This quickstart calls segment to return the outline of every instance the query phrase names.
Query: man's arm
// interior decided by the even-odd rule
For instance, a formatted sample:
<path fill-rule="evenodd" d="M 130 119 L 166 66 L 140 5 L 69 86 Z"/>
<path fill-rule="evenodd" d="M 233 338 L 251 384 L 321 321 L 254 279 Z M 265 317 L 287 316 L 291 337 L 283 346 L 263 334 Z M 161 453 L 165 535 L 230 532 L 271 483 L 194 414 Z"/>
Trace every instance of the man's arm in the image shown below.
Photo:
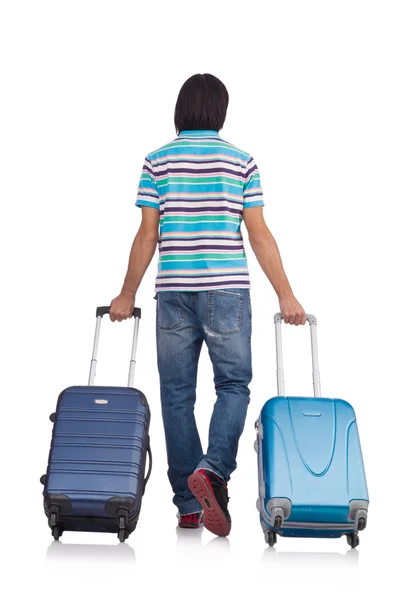
<path fill-rule="evenodd" d="M 262 206 L 243 209 L 243 217 L 248 233 L 251 246 L 262 269 L 272 285 L 279 299 L 280 308 L 286 323 L 298 325 L 306 323 L 306 316 L 303 308 L 294 296 L 290 285 L 284 270 L 281 258 L 276 241 L 264 221 Z"/>
<path fill-rule="evenodd" d="M 144 275 L 155 253 L 158 241 L 159 213 L 158 209 L 143 206 L 142 209 L 142 222 L 133 242 L 130 253 L 127 273 L 120 294 L 111 303 L 110 317 L 111 321 L 121 321 L 132 316 L 135 303 L 135 296 Z"/>

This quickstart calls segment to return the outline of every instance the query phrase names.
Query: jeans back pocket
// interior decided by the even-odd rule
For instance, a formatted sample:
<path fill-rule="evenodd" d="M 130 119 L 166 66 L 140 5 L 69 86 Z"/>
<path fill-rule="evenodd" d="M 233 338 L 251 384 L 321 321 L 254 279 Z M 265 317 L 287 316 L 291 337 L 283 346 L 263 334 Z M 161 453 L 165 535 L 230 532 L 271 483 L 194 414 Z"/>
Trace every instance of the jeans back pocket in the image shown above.
<path fill-rule="evenodd" d="M 243 294 L 237 292 L 226 290 L 215 290 L 208 292 L 208 324 L 210 329 L 223 335 L 228 334 L 239 333 L 241 328 L 243 311 Z"/>
<path fill-rule="evenodd" d="M 183 322 L 182 307 L 179 298 L 178 292 L 159 292 L 157 299 L 157 315 L 159 328 L 166 330 L 173 329 Z"/>

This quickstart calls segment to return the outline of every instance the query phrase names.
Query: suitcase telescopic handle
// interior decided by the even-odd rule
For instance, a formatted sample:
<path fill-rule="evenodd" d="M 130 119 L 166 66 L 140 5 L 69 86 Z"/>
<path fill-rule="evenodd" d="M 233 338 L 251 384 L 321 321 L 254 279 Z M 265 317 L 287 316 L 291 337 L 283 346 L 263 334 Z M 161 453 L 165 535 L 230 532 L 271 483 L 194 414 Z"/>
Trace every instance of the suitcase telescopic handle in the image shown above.
<path fill-rule="evenodd" d="M 99 340 L 102 317 L 105 315 L 110 313 L 110 306 L 102 306 L 96 308 L 96 324 L 93 349 L 89 377 L 88 385 L 94 385 L 96 372 L 97 358 Z M 139 328 L 139 324 L 141 317 L 141 308 L 135 307 L 133 312 L 134 320 L 134 325 L 133 338 L 128 380 L 128 387 L 133 387 L 134 382 L 136 359 L 136 354 Z"/>
<path fill-rule="evenodd" d="M 312 372 L 314 396 L 319 398 L 321 395 L 321 391 L 318 354 L 317 335 L 317 318 L 313 315 L 307 314 L 306 319 L 310 326 L 312 361 Z M 284 370 L 283 365 L 282 345 L 281 326 L 283 321 L 283 317 L 281 313 L 277 313 L 274 317 L 276 333 L 276 350 L 277 372 L 277 387 L 279 396 L 285 396 Z"/>
<path fill-rule="evenodd" d="M 105 315 L 110 313 L 111 306 L 102 306 L 101 307 L 97 307 L 96 312 L 96 317 L 101 317 Z M 141 318 L 141 309 L 137 307 L 135 307 L 133 311 L 133 315 L 131 316 Z"/>

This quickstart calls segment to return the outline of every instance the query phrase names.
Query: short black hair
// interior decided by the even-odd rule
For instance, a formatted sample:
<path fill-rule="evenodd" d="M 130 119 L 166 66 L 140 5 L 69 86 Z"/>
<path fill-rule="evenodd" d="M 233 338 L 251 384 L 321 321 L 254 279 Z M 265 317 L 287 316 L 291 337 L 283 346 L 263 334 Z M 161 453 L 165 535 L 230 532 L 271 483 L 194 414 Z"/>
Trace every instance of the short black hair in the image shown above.
<path fill-rule="evenodd" d="M 228 91 L 223 83 L 216 77 L 207 73 L 194 75 L 185 81 L 179 93 L 175 108 L 174 122 L 177 133 L 186 130 L 214 130 L 219 131 L 223 126 L 226 116 L 229 99 Z"/>

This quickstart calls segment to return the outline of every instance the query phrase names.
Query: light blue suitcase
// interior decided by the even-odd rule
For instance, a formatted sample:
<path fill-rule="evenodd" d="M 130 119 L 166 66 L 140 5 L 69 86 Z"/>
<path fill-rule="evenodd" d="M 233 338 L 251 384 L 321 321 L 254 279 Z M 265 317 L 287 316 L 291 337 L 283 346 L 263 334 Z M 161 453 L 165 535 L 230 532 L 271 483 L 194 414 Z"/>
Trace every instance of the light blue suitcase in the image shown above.
<path fill-rule="evenodd" d="M 285 396 L 281 338 L 282 314 L 275 314 L 278 396 L 266 402 L 256 423 L 257 437 L 254 447 L 258 454 L 259 494 L 257 505 L 266 542 L 272 547 L 277 540 L 277 535 L 288 537 L 337 538 L 345 534 L 349 545 L 354 548 L 359 544 L 358 532 L 366 527 L 369 501 L 366 480 L 355 413 L 351 405 L 342 399 L 321 398 L 316 331 L 317 321 L 313 315 L 307 315 L 311 333 L 314 397 L 301 397 Z"/>

